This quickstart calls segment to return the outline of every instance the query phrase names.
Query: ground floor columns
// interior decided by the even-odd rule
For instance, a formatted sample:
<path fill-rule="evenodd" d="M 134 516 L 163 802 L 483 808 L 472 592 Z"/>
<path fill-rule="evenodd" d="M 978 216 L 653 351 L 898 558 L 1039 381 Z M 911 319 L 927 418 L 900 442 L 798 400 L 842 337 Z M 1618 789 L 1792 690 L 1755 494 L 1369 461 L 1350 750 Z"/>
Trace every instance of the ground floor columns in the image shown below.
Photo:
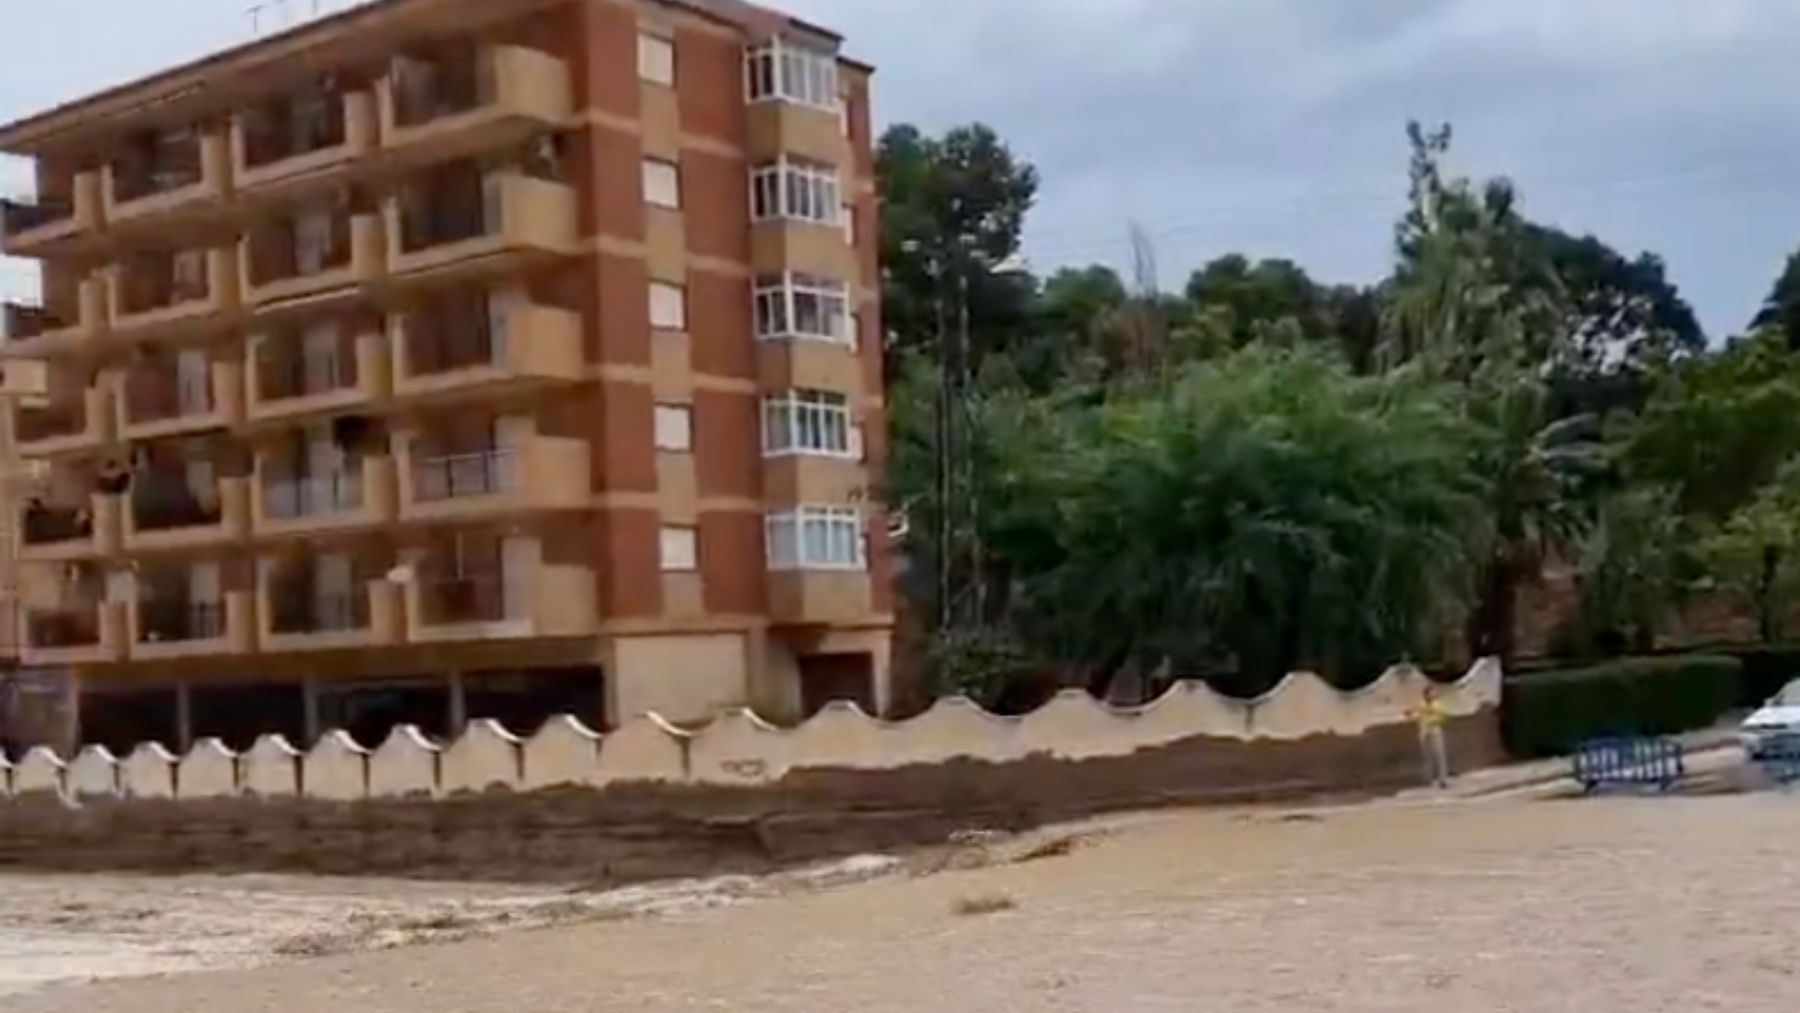
<path fill-rule="evenodd" d="M 304 747 L 309 748 L 318 742 L 323 732 L 318 680 L 316 676 L 306 676 L 303 681 L 302 687 L 303 705 L 303 733 L 305 740 Z"/>
<path fill-rule="evenodd" d="M 80 672 L 72 669 L 67 671 L 63 681 L 63 697 L 61 709 L 61 727 L 58 731 L 62 756 L 74 757 L 82 747 L 81 703 L 82 699 Z"/>
<path fill-rule="evenodd" d="M 452 739 L 460 735 L 468 723 L 468 716 L 465 679 L 463 672 L 452 670 L 448 676 L 448 690 L 447 697 L 448 717 L 447 732 Z"/>
<path fill-rule="evenodd" d="M 187 681 L 180 681 L 176 687 L 176 741 L 175 745 L 177 752 L 184 755 L 191 749 L 194 739 L 194 730 L 191 686 Z"/>

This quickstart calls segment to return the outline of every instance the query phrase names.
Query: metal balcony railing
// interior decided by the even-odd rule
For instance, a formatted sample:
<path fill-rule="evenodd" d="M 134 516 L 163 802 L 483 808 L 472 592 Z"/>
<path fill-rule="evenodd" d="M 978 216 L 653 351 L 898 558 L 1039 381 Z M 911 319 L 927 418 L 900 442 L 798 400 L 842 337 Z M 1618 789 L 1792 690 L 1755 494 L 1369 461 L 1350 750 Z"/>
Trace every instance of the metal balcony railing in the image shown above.
<path fill-rule="evenodd" d="M 363 485 L 360 465 L 353 464 L 340 473 L 302 478 L 274 479 L 264 484 L 265 512 L 273 520 L 294 520 L 350 512 L 361 508 L 363 504 Z"/>
<path fill-rule="evenodd" d="M 140 606 L 140 639 L 147 643 L 177 643 L 220 639 L 225 635 L 226 627 L 225 607 L 222 601 L 152 601 L 143 602 Z"/>
<path fill-rule="evenodd" d="M 442 579 L 428 582 L 420 587 L 419 598 L 423 624 L 430 626 L 501 622 L 507 618 L 505 580 L 497 574 Z"/>
<path fill-rule="evenodd" d="M 10 199 L 0 200 L 0 232 L 7 234 L 16 234 L 67 221 L 75 216 L 75 207 L 72 198 L 41 197 L 33 201 Z"/>
<path fill-rule="evenodd" d="M 27 643 L 33 648 L 45 650 L 62 650 L 98 646 L 102 640 L 99 606 L 97 602 L 91 605 L 34 611 L 28 614 L 26 620 Z"/>
<path fill-rule="evenodd" d="M 94 531 L 93 517 L 87 508 L 66 508 L 28 505 L 24 511 L 21 528 L 22 541 L 29 546 L 53 545 L 90 539 Z"/>
<path fill-rule="evenodd" d="M 278 590 L 272 603 L 271 631 L 278 635 L 312 635 L 351 632 L 368 629 L 371 623 L 369 596 L 364 593 L 322 593 L 305 586 Z"/>
<path fill-rule="evenodd" d="M 184 480 L 141 476 L 133 485 L 132 504 L 134 527 L 141 532 L 155 532 L 216 525 L 223 521 L 223 506 L 217 494 L 204 501 Z"/>
<path fill-rule="evenodd" d="M 516 488 L 516 453 L 506 448 L 468 454 L 429 456 L 415 459 L 413 466 L 413 485 L 415 497 L 421 502 L 434 502 L 491 495 Z"/>

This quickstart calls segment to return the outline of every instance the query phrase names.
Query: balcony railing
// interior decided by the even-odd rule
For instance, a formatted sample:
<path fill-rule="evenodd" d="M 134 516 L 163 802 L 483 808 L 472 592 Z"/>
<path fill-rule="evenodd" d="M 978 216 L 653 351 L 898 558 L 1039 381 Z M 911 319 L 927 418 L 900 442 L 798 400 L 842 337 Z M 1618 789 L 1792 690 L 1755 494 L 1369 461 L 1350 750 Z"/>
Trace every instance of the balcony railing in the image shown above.
<path fill-rule="evenodd" d="M 352 259 L 351 217 L 335 213 L 327 218 L 323 230 L 293 220 L 278 228 L 255 234 L 249 241 L 249 272 L 247 280 L 252 287 L 261 287 L 321 274 L 350 266 Z"/>
<path fill-rule="evenodd" d="M 280 521 L 326 516 L 360 510 L 364 503 L 363 469 L 359 463 L 351 463 L 344 472 L 300 479 L 270 479 L 263 486 L 263 512 L 268 519 Z"/>
<path fill-rule="evenodd" d="M 11 302 L 0 304 L 0 337 L 9 342 L 25 341 L 72 327 L 75 322 L 44 307 Z"/>
<path fill-rule="evenodd" d="M 495 364 L 504 358 L 498 344 L 505 332 L 495 328 L 491 302 L 484 297 L 439 312 L 408 315 L 402 321 L 404 366 L 403 375 L 407 378 L 432 376 Z"/>
<path fill-rule="evenodd" d="M 548 53 L 520 46 L 478 46 L 470 44 L 440 53 L 400 57 L 380 84 L 383 125 L 387 143 L 404 147 L 432 138 L 447 152 L 465 151 L 482 144 L 498 146 L 565 121 L 574 107 L 573 77 L 566 62 Z"/>
<path fill-rule="evenodd" d="M 415 183 L 387 201 L 388 271 L 398 275 L 443 270 L 457 264 L 472 273 L 494 273 L 525 257 L 567 256 L 577 251 L 578 211 L 574 190 L 568 185 L 510 168 L 479 174 L 467 168 L 439 171 L 433 178 Z"/>
<path fill-rule="evenodd" d="M 89 506 L 74 507 L 36 506 L 27 505 L 23 513 L 21 523 L 21 535 L 25 546 L 44 546 L 91 539 L 94 533 L 94 519 Z"/>
<path fill-rule="evenodd" d="M 367 630 L 371 624 L 370 596 L 362 589 L 345 593 L 321 593 L 306 587 L 294 588 L 277 588 L 272 600 L 271 632 L 279 636 L 311 636 Z"/>
<path fill-rule="evenodd" d="M 274 102 L 245 115 L 240 121 L 243 136 L 242 165 L 246 168 L 255 169 L 344 145 L 349 137 L 344 94 L 316 93 Z"/>
<path fill-rule="evenodd" d="M 412 479 L 414 495 L 417 501 L 426 503 L 492 495 L 516 489 L 516 454 L 507 448 L 455 455 L 437 455 L 414 458 Z"/>
<path fill-rule="evenodd" d="M 20 406 L 16 412 L 15 437 L 20 444 L 34 444 L 77 437 L 88 431 L 86 398 L 76 398 L 41 406 Z"/>
<path fill-rule="evenodd" d="M 75 201 L 71 198 L 42 197 L 33 202 L 8 199 L 0 201 L 0 231 L 8 235 L 13 235 L 57 225 L 72 223 L 76 213 Z"/>
<path fill-rule="evenodd" d="M 418 587 L 418 600 L 421 613 L 420 622 L 427 626 L 454 626 L 485 623 L 498 623 L 508 620 L 506 581 L 501 575 L 496 574 L 427 580 Z"/>
<path fill-rule="evenodd" d="M 289 345 L 264 345 L 257 358 L 257 376 L 259 401 L 272 402 L 315 397 L 357 387 L 359 381 L 357 359 L 353 347 L 345 347 L 348 343 L 340 340 L 335 347 L 327 349 L 296 349 Z"/>
<path fill-rule="evenodd" d="M 496 184 L 490 185 L 491 177 L 472 172 L 447 172 L 415 189 L 402 202 L 400 248 L 404 254 L 487 236 L 499 229 L 501 215 Z"/>
<path fill-rule="evenodd" d="M 86 606 L 76 605 L 53 609 L 29 611 L 26 617 L 27 646 L 37 650 L 56 651 L 98 647 L 102 642 L 101 601 L 97 600 Z"/>
<path fill-rule="evenodd" d="M 132 425 L 140 425 L 209 414 L 216 410 L 210 364 L 208 370 L 195 374 L 180 375 L 173 369 L 137 373 L 127 379 L 125 401 L 127 422 Z"/>
<path fill-rule="evenodd" d="M 217 640 L 226 636 L 227 624 L 226 610 L 224 601 L 163 601 L 152 599 L 139 604 L 139 641 L 146 643 L 178 643 Z"/>
<path fill-rule="evenodd" d="M 211 280 L 202 263 L 196 260 L 178 266 L 176 257 L 143 258 L 123 269 L 119 275 L 117 299 L 120 315 L 136 315 L 172 308 L 186 303 L 204 301 L 211 296 Z"/>
<path fill-rule="evenodd" d="M 222 498 L 218 496 L 203 498 L 192 489 L 185 480 L 146 476 L 134 483 L 131 504 L 134 529 L 142 534 L 218 525 L 225 519 Z"/>
<path fill-rule="evenodd" d="M 184 158 L 160 165 L 128 167 L 115 166 L 113 173 L 113 194 L 115 202 L 126 203 L 144 199 L 198 185 L 206 178 L 197 137 L 193 145 L 191 159 Z"/>

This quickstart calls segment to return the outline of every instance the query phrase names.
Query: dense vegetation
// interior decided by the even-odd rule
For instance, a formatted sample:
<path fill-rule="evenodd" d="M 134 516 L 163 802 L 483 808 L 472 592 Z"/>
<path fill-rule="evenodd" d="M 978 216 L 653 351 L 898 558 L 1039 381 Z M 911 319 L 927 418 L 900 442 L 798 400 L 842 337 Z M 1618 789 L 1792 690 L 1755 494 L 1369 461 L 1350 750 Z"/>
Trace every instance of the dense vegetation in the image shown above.
<path fill-rule="evenodd" d="M 1408 210 L 1396 227 L 1392 273 L 1373 287 L 1319 284 L 1294 262 L 1226 255 L 1198 268 L 1179 295 L 1097 265 L 1040 277 L 1015 268 L 1039 176 L 991 131 L 977 125 L 932 138 L 908 126 L 889 132 L 880 151 L 893 453 L 887 502 L 906 519 L 906 593 L 927 631 L 937 681 L 1003 707 L 1068 684 L 1130 699 L 1175 674 L 1203 674 L 1243 693 L 1257 692 L 1297 666 L 1355 686 L 1398 657 L 1445 663 L 1480 653 L 1512 658 L 1520 592 L 1554 560 L 1575 571 L 1581 605 L 1557 639 L 1564 653 L 1594 659 L 1650 648 L 1686 594 L 1727 594 L 1758 618 L 1763 638 L 1777 640 L 1800 582 L 1800 257 L 1790 264 L 1746 334 L 1712 346 L 1655 255 L 1623 256 L 1601 241 L 1531 221 L 1507 181 L 1458 179 L 1445 170 L 1450 130 L 1409 129 Z"/>

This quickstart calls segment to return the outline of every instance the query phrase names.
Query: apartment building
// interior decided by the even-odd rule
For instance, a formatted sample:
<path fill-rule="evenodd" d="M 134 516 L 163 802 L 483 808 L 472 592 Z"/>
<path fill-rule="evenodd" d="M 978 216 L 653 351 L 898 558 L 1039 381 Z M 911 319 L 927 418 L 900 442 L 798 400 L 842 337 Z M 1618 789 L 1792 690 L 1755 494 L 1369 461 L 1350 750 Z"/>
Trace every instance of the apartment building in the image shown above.
<path fill-rule="evenodd" d="M 24 666 L 69 671 L 81 737 L 109 743 L 282 732 L 302 741 L 336 725 L 378 742 L 399 721 L 445 734 L 471 716 L 523 725 L 566 710 L 608 726 L 650 710 L 686 722 L 735 705 L 790 719 L 842 697 L 879 711 L 890 702 L 891 564 L 878 478 L 886 454 L 868 68 L 841 56 L 841 39 L 820 27 L 733 0 L 382 0 L 0 127 L 0 150 L 35 160 L 38 198 L 4 207 L 0 249 L 42 262 L 42 303 L 4 307 L 5 362 L 33 369 L 32 396 L 11 398 L 12 464 L 37 470 L 6 508 L 18 530 L 19 654 Z"/>

